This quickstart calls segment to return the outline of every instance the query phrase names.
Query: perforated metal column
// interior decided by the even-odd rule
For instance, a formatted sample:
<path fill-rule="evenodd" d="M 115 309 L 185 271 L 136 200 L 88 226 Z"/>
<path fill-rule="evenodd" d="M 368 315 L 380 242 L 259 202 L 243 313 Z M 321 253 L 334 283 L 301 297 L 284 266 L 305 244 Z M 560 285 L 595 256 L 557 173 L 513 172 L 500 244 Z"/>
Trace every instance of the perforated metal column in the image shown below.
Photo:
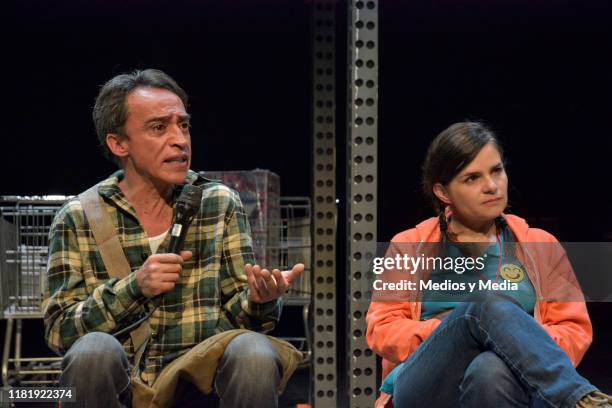
<path fill-rule="evenodd" d="M 313 108 L 313 156 L 314 173 L 313 204 L 314 208 L 313 237 L 314 253 L 313 258 L 313 320 L 314 324 L 313 337 L 313 358 L 311 386 L 314 408 L 337 408 L 336 315 L 336 231 L 337 221 L 336 196 L 335 129 L 335 2 L 331 0 L 315 0 L 313 6 L 313 83 L 314 87 Z"/>
<path fill-rule="evenodd" d="M 378 1 L 360 1 L 350 0 L 348 14 L 348 79 L 348 83 L 347 174 L 347 256 L 348 321 L 347 326 L 349 331 L 347 348 L 348 356 L 348 390 L 350 407 L 373 408 L 376 397 L 376 359 L 374 353 L 367 347 L 365 337 L 366 329 L 365 318 L 371 293 L 372 274 L 366 268 L 376 251 L 377 213 L 376 197 L 377 190 L 378 50 Z"/>

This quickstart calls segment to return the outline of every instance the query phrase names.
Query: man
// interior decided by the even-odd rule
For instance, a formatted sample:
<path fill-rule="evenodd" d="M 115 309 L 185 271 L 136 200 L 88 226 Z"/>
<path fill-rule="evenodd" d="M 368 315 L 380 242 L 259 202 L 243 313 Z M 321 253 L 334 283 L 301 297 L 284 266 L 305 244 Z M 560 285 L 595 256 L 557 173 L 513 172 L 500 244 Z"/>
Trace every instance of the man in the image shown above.
<path fill-rule="evenodd" d="M 46 342 L 54 351 L 64 355 L 60 385 L 76 387 L 78 407 L 118 407 L 131 405 L 130 371 L 136 363 L 142 383 L 152 386 L 167 365 L 209 337 L 237 328 L 268 331 L 278 322 L 281 306 L 279 299 L 289 284 L 305 269 L 300 263 L 290 271 L 267 270 L 254 265 L 249 225 L 238 194 L 220 183 L 208 182 L 189 169 L 191 160 L 190 117 L 186 111 L 187 96 L 174 80 L 161 71 L 148 69 L 114 77 L 101 88 L 93 110 L 93 118 L 100 143 L 107 156 L 120 165 L 121 169 L 97 185 L 97 193 L 102 198 L 104 210 L 109 214 L 132 272 L 122 278 L 112 277 L 103 261 L 80 198 L 71 199 L 58 213 L 50 230 L 50 250 L 45 300 L 43 304 Z M 214 385 L 222 407 L 272 407 L 277 405 L 277 391 L 282 373 L 278 352 L 266 336 L 252 331 L 233 338 L 225 350 L 216 370 Z M 181 255 L 165 253 L 169 243 L 174 204 L 184 183 L 202 184 L 203 196 L 200 209 L 189 228 Z M 133 361 L 137 351 L 130 336 L 131 325 L 148 315 L 151 335 L 138 362 Z"/>

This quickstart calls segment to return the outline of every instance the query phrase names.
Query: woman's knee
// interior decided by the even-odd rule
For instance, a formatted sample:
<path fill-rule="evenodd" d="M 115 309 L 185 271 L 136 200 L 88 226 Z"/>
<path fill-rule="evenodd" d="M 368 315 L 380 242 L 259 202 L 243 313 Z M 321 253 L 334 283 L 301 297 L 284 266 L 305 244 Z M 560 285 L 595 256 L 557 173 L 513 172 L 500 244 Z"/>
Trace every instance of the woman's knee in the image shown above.
<path fill-rule="evenodd" d="M 508 365 L 496 354 L 491 351 L 485 351 L 474 358 L 466 370 L 459 388 L 460 392 L 460 406 L 473 406 L 477 405 L 488 406 L 497 406 L 526 407 L 530 401 L 527 393 Z"/>
<path fill-rule="evenodd" d="M 460 387 L 462 402 L 471 399 L 477 399 L 483 402 L 499 401 L 501 399 L 513 401 L 522 404 L 528 401 L 527 396 L 522 386 L 508 365 L 495 353 L 491 351 L 487 351 L 480 354 L 474 358 L 466 370 L 462 381 Z"/>
<path fill-rule="evenodd" d="M 485 351 L 476 356 L 469 365 L 464 375 L 464 381 L 468 381 L 480 387 L 493 386 L 500 381 L 497 380 L 512 373 L 507 365 L 498 355 L 491 351 Z"/>
<path fill-rule="evenodd" d="M 499 317 L 507 314 L 511 315 L 518 312 L 522 312 L 523 310 L 518 302 L 510 296 L 506 294 L 494 291 L 485 291 L 487 292 L 477 293 L 469 297 L 467 302 L 464 302 L 465 307 L 469 309 L 476 308 L 477 310 L 491 313 Z"/>

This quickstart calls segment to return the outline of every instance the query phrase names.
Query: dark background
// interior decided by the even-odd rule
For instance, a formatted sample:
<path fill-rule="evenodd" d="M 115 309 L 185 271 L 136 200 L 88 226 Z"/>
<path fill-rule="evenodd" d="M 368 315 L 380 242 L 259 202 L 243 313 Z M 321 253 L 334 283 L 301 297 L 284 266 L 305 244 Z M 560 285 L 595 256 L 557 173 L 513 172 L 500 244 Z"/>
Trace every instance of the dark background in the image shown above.
<path fill-rule="evenodd" d="M 3 98 L 9 124 L 4 133 L 0 175 L 0 195 L 76 194 L 108 175 L 115 167 L 100 156 L 90 114 L 98 87 L 114 75 L 136 68 L 156 67 L 172 75 L 191 96 L 193 169 L 214 170 L 265 168 L 281 175 L 282 195 L 310 195 L 311 69 L 310 16 L 312 3 L 294 0 L 208 1 L 99 1 L 86 4 L 75 1 L 54 2 L 28 1 L 13 6 L 3 26 L 5 82 L 13 92 Z M 380 0 L 379 242 L 433 214 L 420 194 L 419 174 L 425 150 L 432 138 L 451 123 L 466 119 L 485 121 L 502 138 L 507 152 L 511 211 L 528 219 L 531 225 L 547 229 L 563 241 L 612 241 L 612 217 L 610 213 L 610 112 L 612 108 L 612 7 L 604 1 L 416 1 Z M 593 303 L 589 305 L 596 338 L 579 370 L 597 386 L 612 391 L 612 328 L 608 320 L 612 305 Z M 339 176 L 343 176 L 346 105 L 346 3 L 337 3 L 337 44 L 338 158 Z M 35 321 L 25 323 L 25 354 L 47 354 L 42 337 L 42 323 Z M 339 222 L 339 277 L 344 276 L 344 221 Z M 344 364 L 344 321 L 338 325 L 339 363 Z M 338 316 L 344 316 L 344 278 L 338 280 Z M 295 330 L 293 311 L 287 309 L 285 330 Z M 342 177 L 339 177 L 340 220 L 344 218 Z M 0 322 L 0 342 L 4 333 L 4 322 Z M 342 386 L 345 369 L 338 369 Z"/>

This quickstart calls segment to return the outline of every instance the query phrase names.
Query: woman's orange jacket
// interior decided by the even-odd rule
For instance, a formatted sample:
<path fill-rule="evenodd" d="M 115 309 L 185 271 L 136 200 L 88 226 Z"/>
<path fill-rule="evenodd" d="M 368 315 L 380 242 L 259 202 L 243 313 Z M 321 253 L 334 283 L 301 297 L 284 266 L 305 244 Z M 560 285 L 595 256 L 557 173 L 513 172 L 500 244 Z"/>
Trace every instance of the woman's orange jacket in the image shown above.
<path fill-rule="evenodd" d="M 530 259 L 519 259 L 526 267 L 527 273 L 536 291 L 536 304 L 534 310 L 534 317 L 558 345 L 568 356 L 574 366 L 578 365 L 592 341 L 592 328 L 586 306 L 565 252 L 554 236 L 540 229 L 530 228 L 524 219 L 511 215 L 503 215 L 507 223 L 519 243 L 547 243 L 539 246 L 529 245 Z M 383 379 L 399 363 L 407 359 L 442 321 L 434 318 L 420 322 L 421 303 L 417 301 L 371 301 L 367 315 L 367 341 L 370 348 L 383 358 Z M 431 218 L 421 223 L 414 228 L 397 234 L 392 241 L 387 256 L 399 253 L 394 247 L 394 243 L 440 242 L 439 218 Z M 559 295 L 562 299 L 554 302 L 555 293 L 568 293 L 567 288 L 573 286 L 575 294 L 569 296 Z"/>

